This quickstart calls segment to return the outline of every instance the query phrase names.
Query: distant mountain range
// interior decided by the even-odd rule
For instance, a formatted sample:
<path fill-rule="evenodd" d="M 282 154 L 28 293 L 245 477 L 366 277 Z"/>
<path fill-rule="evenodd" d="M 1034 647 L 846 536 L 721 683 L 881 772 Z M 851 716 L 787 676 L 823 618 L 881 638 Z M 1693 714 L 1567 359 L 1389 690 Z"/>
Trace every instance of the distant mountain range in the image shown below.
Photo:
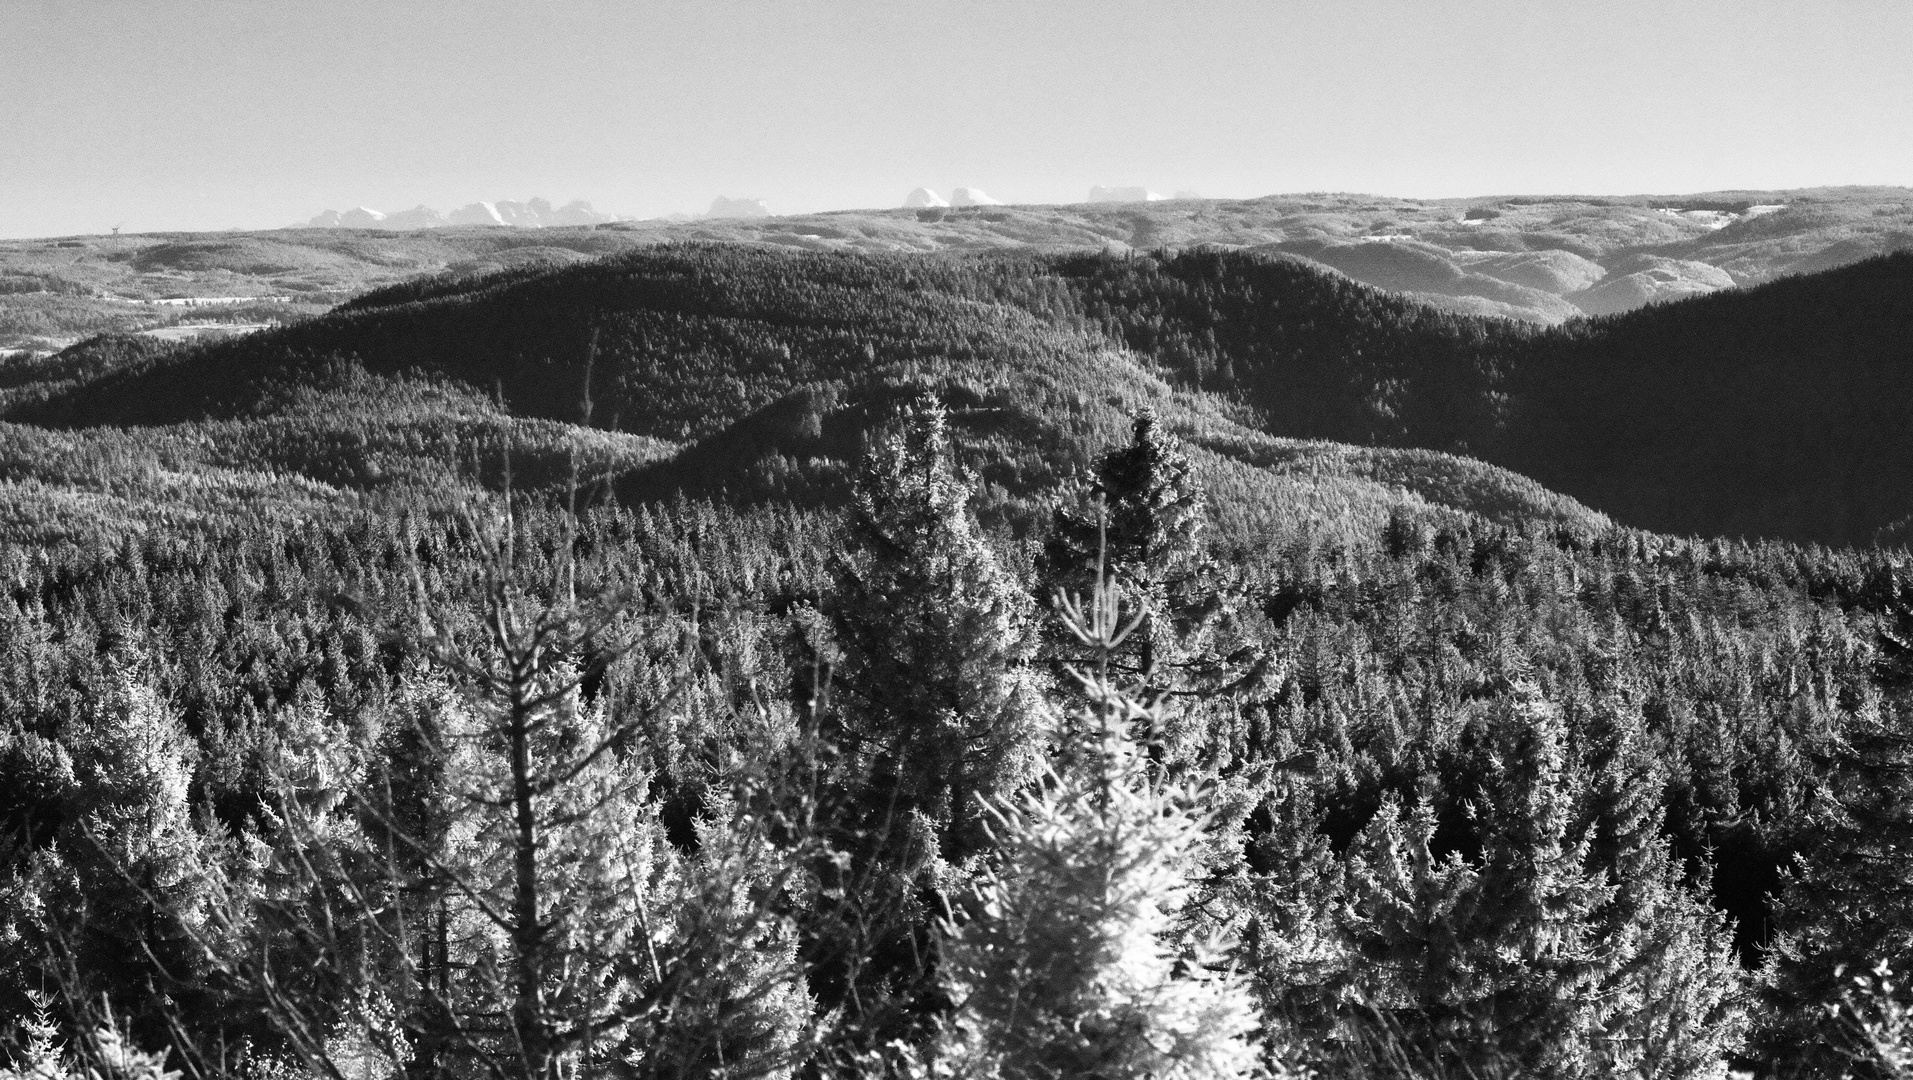
<path fill-rule="evenodd" d="M 1086 201 L 1092 203 L 1115 203 L 1164 201 L 1172 198 L 1176 200 L 1193 200 L 1203 198 L 1200 194 L 1187 189 L 1177 190 L 1173 196 L 1166 196 L 1142 186 L 1120 186 L 1116 187 L 1096 186 L 1090 189 Z"/>
<path fill-rule="evenodd" d="M 535 197 L 525 201 L 476 202 L 445 214 L 421 204 L 410 210 L 387 213 L 361 207 L 343 212 L 328 209 L 306 222 L 304 227 L 328 228 L 380 229 L 403 231 L 459 226 L 564 227 L 592 226 L 621 220 L 618 216 L 597 212 L 587 201 L 579 200 L 554 208 L 546 199 Z"/>
<path fill-rule="evenodd" d="M 907 195 L 903 204 L 904 208 L 930 208 L 972 205 L 1002 205 L 1001 201 L 992 198 L 978 189 L 957 187 L 948 201 L 930 188 L 920 187 L 913 190 Z M 1115 203 L 1164 201 L 1171 198 L 1142 186 L 1116 187 L 1096 186 L 1091 188 L 1085 201 L 1089 203 Z M 1173 197 L 1177 200 L 1201 199 L 1199 194 L 1189 190 L 1178 190 Z"/>
<path fill-rule="evenodd" d="M 1171 200 L 1145 187 L 1097 187 L 1081 203 L 1053 206 L 1012 206 L 985 217 L 941 214 L 966 204 L 961 192 L 947 201 L 926 187 L 912 191 L 903 205 L 934 230 L 922 239 L 897 237 L 910 246 L 1093 246 L 1123 250 L 1200 245 L 1278 251 L 1450 311 L 1550 325 L 1773 280 L 1913 247 L 1913 188 L 1859 187 L 1615 197 L 1541 196 L 1419 200 L 1347 194 L 1281 195 L 1252 200 L 1210 200 L 1180 189 Z M 806 246 L 893 247 L 890 236 L 841 230 L 848 213 L 767 220 L 761 237 L 736 236 Z"/>
<path fill-rule="evenodd" d="M 712 218 L 761 218 L 773 216 L 766 200 L 751 198 L 733 198 L 719 195 L 713 202 L 706 216 Z"/>

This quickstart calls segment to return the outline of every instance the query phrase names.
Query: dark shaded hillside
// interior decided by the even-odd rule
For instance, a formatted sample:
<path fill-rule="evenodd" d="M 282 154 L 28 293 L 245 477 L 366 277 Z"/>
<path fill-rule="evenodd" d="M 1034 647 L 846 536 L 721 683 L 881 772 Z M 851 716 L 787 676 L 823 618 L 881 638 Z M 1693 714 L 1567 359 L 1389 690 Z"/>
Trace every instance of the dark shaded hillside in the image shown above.
<path fill-rule="evenodd" d="M 1537 331 L 1497 321 L 1449 315 L 1290 264 L 1200 253 L 1155 259 L 1060 261 L 1095 323 L 1190 384 L 1232 394 L 1258 410 L 1270 432 L 1363 444 L 1428 447 L 1491 460 L 1640 527 L 1700 535 L 1743 535 L 1835 544 L 1903 542 L 1913 509 L 1913 369 L 1913 254 L 1893 254 L 1833 270 Z"/>
<path fill-rule="evenodd" d="M 1385 293 L 1293 259 L 1196 250 L 1167 256 L 1120 259 L 1072 256 L 1054 261 L 1054 271 L 1068 281 L 1088 320 L 1111 338 L 1155 360 L 1185 383 L 1238 397 L 1256 409 L 1265 429 L 1283 436 L 1326 439 L 1365 445 L 1416 446 L 1464 453 L 1498 428 L 1502 419 L 1502 360 L 1537 331 L 1505 321 L 1456 315 Z"/>
<path fill-rule="evenodd" d="M 347 356 L 378 374 L 431 373 L 499 394 L 516 414 L 570 420 L 577 417 L 588 355 L 598 425 L 672 437 L 703 436 L 796 388 L 900 363 L 987 356 L 998 364 L 1069 349 L 1074 336 L 1011 308 L 977 303 L 974 263 L 794 254 L 705 246 L 665 248 L 556 272 L 520 271 L 468 282 L 435 280 L 370 294 L 333 316 L 156 362 L 132 364 L 47 407 L 18 418 L 63 425 L 150 424 L 247 414 L 267 406 L 277 388 L 307 379 L 314 367 Z"/>
<path fill-rule="evenodd" d="M 1513 351 L 1514 392 L 1523 405 L 1518 437 L 1488 456 L 1640 526 L 1666 531 L 1763 536 L 1837 544 L 1870 544 L 1884 528 L 1890 542 L 1905 542 L 1904 526 L 1913 509 L 1913 261 L 1904 252 L 1829 271 L 1570 326 Z"/>

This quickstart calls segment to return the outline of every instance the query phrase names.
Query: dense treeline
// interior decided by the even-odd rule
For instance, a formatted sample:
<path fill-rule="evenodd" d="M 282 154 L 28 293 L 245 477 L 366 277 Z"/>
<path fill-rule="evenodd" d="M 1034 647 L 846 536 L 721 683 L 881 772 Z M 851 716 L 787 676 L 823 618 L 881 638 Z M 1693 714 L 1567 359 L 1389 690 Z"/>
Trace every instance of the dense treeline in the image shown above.
<path fill-rule="evenodd" d="M 1815 1030 L 1838 963 L 1869 965 L 1903 927 L 1852 886 L 1833 907 L 1792 898 L 1848 879 L 1815 871 L 1907 827 L 1904 809 L 1846 800 L 1851 778 L 1907 759 L 1889 745 L 1902 724 L 1908 572 L 1897 557 L 1399 514 L 1362 544 L 1298 543 L 1255 564 L 1217 564 L 1205 542 L 1203 499 L 1177 441 L 1145 420 L 1130 447 L 1104 457 L 1094 488 L 1109 516 L 1072 505 L 1045 547 L 989 545 L 977 530 L 937 418 L 919 440 L 877 457 L 844 533 L 836 515 L 684 503 L 592 511 L 574 532 L 563 512 L 525 510 L 501 527 L 502 504 L 455 518 L 361 516 L 323 530 L 176 535 L 52 555 L 9 551 L 0 704 L 6 720 L 9 1014 L 32 1014 L 26 991 L 66 977 L 79 1002 L 107 992 L 148 1047 L 224 1037 L 291 1054 L 269 1013 L 214 1006 L 247 984 L 200 955 L 211 933 L 185 915 L 221 903 L 204 867 L 232 845 L 309 843 L 384 820 L 361 803 L 430 764 L 408 740 L 425 701 L 459 701 L 460 670 L 436 664 L 444 643 L 484 640 L 488 537 L 508 527 L 523 577 L 548 592 L 556 567 L 620 602 L 613 623 L 642 644 L 593 655 L 595 637 L 573 643 L 585 714 L 624 718 L 617 767 L 638 778 L 631 828 L 690 860 L 730 822 L 726 787 L 811 734 L 869 769 L 839 776 L 830 842 L 864 882 L 855 919 L 794 909 L 787 962 L 812 975 L 782 987 L 781 1053 L 810 1049 L 856 1072 L 896 1046 L 941 1038 L 934 896 L 959 894 L 1004 835 L 981 808 L 1022 788 L 1042 754 L 1066 768 L 1092 745 L 1070 675 L 1106 648 L 1152 770 L 1210 788 L 1201 848 L 1185 856 L 1174 941 L 1223 941 L 1256 1004 L 1262 1052 L 1322 1068 L 1499 1069 L 1526 1075 L 1698 1075 L 1731 1055 L 1834 1048 L 1841 1029 Z M 1049 586 L 1095 589 L 1096 554 L 1139 626 L 1134 641 L 1082 649 L 1041 611 Z M 827 1037 L 810 1028 L 820 1015 L 864 1017 Z M 429 1023 L 394 1021 L 420 1047 Z M 891 819 L 919 823 L 879 843 Z"/>

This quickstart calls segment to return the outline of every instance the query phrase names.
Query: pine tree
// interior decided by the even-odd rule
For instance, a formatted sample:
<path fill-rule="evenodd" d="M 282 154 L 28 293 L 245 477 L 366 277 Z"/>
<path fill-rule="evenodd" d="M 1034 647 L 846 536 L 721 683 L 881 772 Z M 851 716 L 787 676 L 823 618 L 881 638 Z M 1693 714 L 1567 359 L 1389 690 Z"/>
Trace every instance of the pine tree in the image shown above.
<path fill-rule="evenodd" d="M 1209 942 L 1185 952 L 1175 945 L 1174 925 L 1197 873 L 1205 823 L 1199 790 L 1172 788 L 1154 776 L 1128 728 L 1149 711 L 1132 695 L 1115 686 L 1108 663 L 1081 679 L 1093 713 L 1082 720 L 1090 745 L 1036 791 L 1001 801 L 996 812 L 1000 860 L 977 881 L 967 923 L 951 929 L 943 957 L 955 1012 L 932 1064 L 938 1075 L 1069 1080 L 1248 1076 L 1256 1066 L 1255 1010 L 1247 987 Z M 1071 608 L 1070 625 L 1084 645 L 1107 658 L 1123 641 L 1115 592 L 1098 584 L 1087 612 Z"/>

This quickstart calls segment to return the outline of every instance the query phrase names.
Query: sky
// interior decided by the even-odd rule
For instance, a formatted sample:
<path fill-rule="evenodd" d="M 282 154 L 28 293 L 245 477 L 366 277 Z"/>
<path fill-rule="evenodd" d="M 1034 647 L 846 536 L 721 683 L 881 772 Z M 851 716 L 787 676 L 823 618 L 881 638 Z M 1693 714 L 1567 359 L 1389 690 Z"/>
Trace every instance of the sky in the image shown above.
<path fill-rule="evenodd" d="M 1008 203 L 1081 201 L 1092 185 L 1136 185 L 1233 199 L 1299 191 L 1350 191 L 1423 198 L 1502 194 L 1664 194 L 1845 184 L 1913 184 L 1913 3 L 1897 0 L 1681 2 L 1502 0 L 1011 0 L 686 0 L 409 2 L 405 0 L 0 0 L 0 236 L 279 227 L 359 204 L 386 211 L 538 196 L 638 218 L 705 210 L 716 196 L 765 199 L 776 213 L 897 206 L 912 188 L 977 187 Z"/>

